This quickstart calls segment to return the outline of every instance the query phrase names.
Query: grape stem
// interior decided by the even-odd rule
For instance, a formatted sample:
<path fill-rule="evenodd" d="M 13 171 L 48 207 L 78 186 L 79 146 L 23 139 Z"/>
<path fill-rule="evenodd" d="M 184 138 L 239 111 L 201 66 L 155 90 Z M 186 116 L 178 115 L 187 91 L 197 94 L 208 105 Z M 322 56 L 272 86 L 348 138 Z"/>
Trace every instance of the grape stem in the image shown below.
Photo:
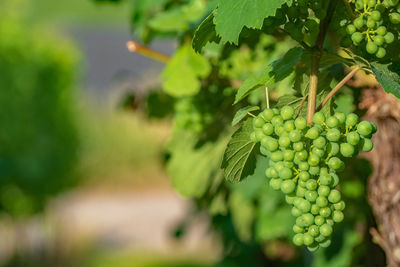
<path fill-rule="evenodd" d="M 323 108 L 336 93 L 358 72 L 361 68 L 358 66 L 355 68 L 340 81 L 331 91 L 326 97 L 321 104 L 319 108 L 319 110 Z"/>
<path fill-rule="evenodd" d="M 131 52 L 135 52 L 152 59 L 159 62 L 164 63 L 168 63 L 170 59 L 171 58 L 167 55 L 160 52 L 147 47 L 139 44 L 133 41 L 128 41 L 126 45 L 129 51 Z"/>
<path fill-rule="evenodd" d="M 267 86 L 266 88 L 266 100 L 267 108 L 269 109 L 270 108 L 269 97 L 269 90 Z"/>
<path fill-rule="evenodd" d="M 318 77 L 320 61 L 321 56 L 323 52 L 323 46 L 324 42 L 330 23 L 338 2 L 338 0 L 330 0 L 328 6 L 328 11 L 326 17 L 320 22 L 320 26 L 319 33 L 317 37 L 316 47 L 316 51 L 313 52 L 311 65 L 309 89 L 308 98 L 307 118 L 307 122 L 310 126 L 313 122 L 313 117 L 315 113 L 316 103 L 317 90 L 318 86 Z"/>
<path fill-rule="evenodd" d="M 297 113 L 296 118 L 300 115 L 305 102 L 307 98 L 307 96 L 304 96 L 302 100 L 301 104 Z"/>

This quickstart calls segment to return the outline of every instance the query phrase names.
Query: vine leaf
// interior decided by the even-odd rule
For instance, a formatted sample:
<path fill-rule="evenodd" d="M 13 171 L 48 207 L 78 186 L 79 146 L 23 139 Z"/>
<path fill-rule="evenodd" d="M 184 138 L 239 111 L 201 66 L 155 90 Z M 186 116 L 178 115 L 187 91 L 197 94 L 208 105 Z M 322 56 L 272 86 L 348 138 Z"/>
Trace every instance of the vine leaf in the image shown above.
<path fill-rule="evenodd" d="M 257 106 L 249 106 L 242 108 L 237 111 L 234 117 L 232 122 L 232 126 L 234 126 L 240 122 L 241 120 L 247 116 L 249 112 L 258 110 L 261 109 Z"/>
<path fill-rule="evenodd" d="M 252 124 L 252 118 L 248 118 L 242 125 L 232 136 L 229 142 L 225 151 L 224 156 L 221 167 L 224 171 L 225 177 L 228 181 L 233 182 L 240 182 L 249 175 L 253 174 L 256 164 L 256 144 L 250 140 L 250 135 L 253 129 Z"/>
<path fill-rule="evenodd" d="M 215 29 L 214 18 L 214 12 L 213 12 L 200 24 L 195 33 L 193 38 L 192 45 L 193 49 L 198 53 L 201 53 L 202 48 L 208 43 L 210 42 L 214 42 L 218 43 L 220 41 L 220 37 L 218 37 Z"/>
<path fill-rule="evenodd" d="M 259 29 L 263 26 L 263 22 L 266 17 L 275 15 L 276 10 L 284 4 L 287 0 L 267 0 L 269 1 L 261 0 L 242 1 L 234 0 L 221 0 L 218 7 L 216 15 L 215 14 L 216 31 L 221 38 L 222 43 L 228 42 L 238 44 L 239 37 L 240 33 L 244 27 Z"/>
<path fill-rule="evenodd" d="M 262 87 L 269 87 L 282 80 L 288 77 L 293 71 L 295 66 L 300 59 L 303 53 L 303 49 L 299 47 L 291 49 L 281 58 L 271 63 L 260 75 L 256 76 L 252 76 L 247 79 L 244 82 L 237 92 L 234 104 L 238 103 L 253 91 Z"/>
<path fill-rule="evenodd" d="M 195 95 L 201 88 L 200 78 L 204 78 L 210 73 L 211 69 L 210 65 L 206 58 L 199 54 L 196 54 L 194 50 L 189 45 L 185 45 L 178 50 L 162 73 L 161 76 L 163 80 L 163 87 L 166 93 L 172 96 L 179 97 Z"/>
<path fill-rule="evenodd" d="M 371 63 L 372 70 L 375 75 L 377 80 L 381 85 L 387 93 L 391 93 L 397 97 L 400 97 L 400 62 L 393 62 L 391 63 L 385 64 L 375 63 Z"/>
<path fill-rule="evenodd" d="M 186 197 L 199 197 L 203 196 L 211 185 L 215 176 L 220 170 L 221 159 L 228 140 L 227 135 L 219 139 L 215 142 L 208 142 L 200 147 L 197 147 L 198 138 L 193 134 L 187 131 L 179 131 L 175 133 L 173 138 L 169 144 L 167 149 L 171 156 L 167 163 L 167 172 L 172 179 L 172 183 L 175 189 L 182 195 Z"/>

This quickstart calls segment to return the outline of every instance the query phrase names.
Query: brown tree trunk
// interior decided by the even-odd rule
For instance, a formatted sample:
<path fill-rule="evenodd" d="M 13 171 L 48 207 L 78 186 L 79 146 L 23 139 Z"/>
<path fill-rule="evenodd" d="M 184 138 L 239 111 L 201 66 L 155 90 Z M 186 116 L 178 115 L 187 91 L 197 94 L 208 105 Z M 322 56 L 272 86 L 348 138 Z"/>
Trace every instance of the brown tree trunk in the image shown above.
<path fill-rule="evenodd" d="M 387 265 L 391 267 L 400 266 L 400 102 L 392 94 L 386 94 L 381 88 L 364 90 L 360 108 L 368 110 L 365 119 L 376 123 L 379 132 L 373 136 L 374 146 L 374 150 L 364 155 L 370 160 L 373 167 L 373 173 L 368 182 L 368 200 L 373 210 L 377 225 L 377 229 L 373 228 L 370 230 L 375 242 L 379 244 L 386 253 Z"/>

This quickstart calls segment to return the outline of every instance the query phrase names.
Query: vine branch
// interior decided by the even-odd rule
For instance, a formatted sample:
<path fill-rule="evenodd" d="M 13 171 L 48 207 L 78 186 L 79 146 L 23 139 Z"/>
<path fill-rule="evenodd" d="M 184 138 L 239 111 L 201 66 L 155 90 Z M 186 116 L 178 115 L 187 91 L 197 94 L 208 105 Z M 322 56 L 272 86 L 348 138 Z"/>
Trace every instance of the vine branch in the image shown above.
<path fill-rule="evenodd" d="M 326 97 L 321 104 L 319 108 L 320 109 L 322 109 L 335 94 L 351 79 L 361 68 L 358 66 L 354 69 L 339 82 L 331 91 Z"/>
<path fill-rule="evenodd" d="M 139 44 L 133 41 L 128 41 L 126 45 L 129 51 L 131 52 L 135 52 L 152 59 L 159 62 L 164 63 L 168 63 L 170 59 L 171 58 L 167 55 L 160 52 L 147 47 Z"/>

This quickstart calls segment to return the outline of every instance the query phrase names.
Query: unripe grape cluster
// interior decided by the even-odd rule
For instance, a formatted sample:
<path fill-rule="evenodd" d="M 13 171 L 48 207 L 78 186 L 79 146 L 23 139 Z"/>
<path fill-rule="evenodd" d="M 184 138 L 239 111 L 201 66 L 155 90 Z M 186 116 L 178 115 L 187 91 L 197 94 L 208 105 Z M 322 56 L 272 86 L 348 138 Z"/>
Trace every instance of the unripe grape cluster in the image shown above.
<path fill-rule="evenodd" d="M 344 169 L 344 163 L 341 158 L 356 155 L 359 150 L 367 152 L 372 150 L 373 146 L 371 139 L 372 135 L 377 130 L 375 124 L 367 121 L 360 121 L 356 114 L 346 115 L 337 111 L 333 116 L 326 117 L 320 112 L 315 113 L 313 118 L 314 124 L 309 126 L 305 118 L 301 117 L 295 118 L 295 111 L 291 106 L 286 106 L 281 109 L 266 109 L 253 119 L 253 131 L 250 136 L 252 142 L 260 142 L 260 153 L 269 158 L 269 165 L 265 172 L 271 188 L 282 191 L 285 195 L 286 202 L 292 206 L 291 214 L 296 217 L 296 222 L 293 228 L 295 234 L 293 238 L 294 244 L 299 246 L 306 245 L 310 251 L 329 246 L 334 224 L 341 222 L 344 218 L 343 211 L 345 204 L 341 198 L 341 194 L 336 188 L 339 183 L 339 177 L 336 173 Z"/>
<path fill-rule="evenodd" d="M 364 47 L 367 53 L 373 55 L 380 59 L 385 57 L 387 53 L 387 47 L 398 39 L 398 36 L 400 20 L 400 5 L 399 0 L 386 0 L 382 1 L 378 0 L 352 0 L 351 2 L 354 8 L 354 13 L 357 17 L 353 21 L 349 20 L 345 20 L 341 23 L 348 26 L 345 27 L 348 38 L 343 41 L 349 45 L 353 44 L 360 47 Z"/>

